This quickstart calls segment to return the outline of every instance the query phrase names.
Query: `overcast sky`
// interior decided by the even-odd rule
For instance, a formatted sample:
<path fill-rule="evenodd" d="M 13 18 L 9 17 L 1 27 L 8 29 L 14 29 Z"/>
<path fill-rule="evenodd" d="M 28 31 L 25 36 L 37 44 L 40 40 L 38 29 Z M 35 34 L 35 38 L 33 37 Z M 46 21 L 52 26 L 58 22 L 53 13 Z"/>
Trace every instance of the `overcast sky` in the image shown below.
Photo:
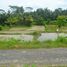
<path fill-rule="evenodd" d="M 5 10 L 9 9 L 8 6 L 11 5 L 19 6 L 28 7 L 33 7 L 34 9 L 41 8 L 48 8 L 52 10 L 56 9 L 57 8 L 61 8 L 66 9 L 67 5 L 67 0 L 0 0 L 0 9 L 5 9 Z"/>

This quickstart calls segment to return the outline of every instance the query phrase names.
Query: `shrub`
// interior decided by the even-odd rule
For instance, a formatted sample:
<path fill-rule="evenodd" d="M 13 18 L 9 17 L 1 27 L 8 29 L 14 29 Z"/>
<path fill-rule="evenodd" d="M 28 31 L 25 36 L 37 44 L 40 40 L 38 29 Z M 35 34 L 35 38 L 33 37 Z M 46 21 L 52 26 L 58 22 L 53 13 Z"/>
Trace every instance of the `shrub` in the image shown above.
<path fill-rule="evenodd" d="M 56 41 L 59 42 L 63 43 L 67 43 L 67 38 L 65 37 L 58 37 Z"/>
<path fill-rule="evenodd" d="M 0 31 L 4 29 L 3 28 L 0 24 Z"/>

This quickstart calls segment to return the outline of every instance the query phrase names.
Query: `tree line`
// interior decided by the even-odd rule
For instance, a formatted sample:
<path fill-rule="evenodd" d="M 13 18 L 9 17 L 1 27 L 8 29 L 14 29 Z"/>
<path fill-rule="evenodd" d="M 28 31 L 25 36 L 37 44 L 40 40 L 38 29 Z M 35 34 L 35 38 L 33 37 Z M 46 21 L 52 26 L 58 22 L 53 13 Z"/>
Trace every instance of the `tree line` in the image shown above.
<path fill-rule="evenodd" d="M 22 6 L 21 7 L 17 6 L 8 6 L 11 8 L 6 12 L 5 10 L 1 9 L 0 10 L 0 26 L 5 26 L 5 25 L 10 27 L 15 26 L 21 26 L 19 25 L 23 26 L 27 26 L 36 25 L 40 25 L 53 24 L 57 24 L 58 26 L 59 27 L 60 27 L 67 24 L 67 9 L 64 9 L 64 10 L 61 8 L 56 9 L 53 11 L 47 8 L 42 9 L 44 8 L 39 8 L 35 10 L 37 11 L 33 11 L 33 8 L 31 7 L 26 7 L 26 11 L 27 10 L 26 12 Z"/>

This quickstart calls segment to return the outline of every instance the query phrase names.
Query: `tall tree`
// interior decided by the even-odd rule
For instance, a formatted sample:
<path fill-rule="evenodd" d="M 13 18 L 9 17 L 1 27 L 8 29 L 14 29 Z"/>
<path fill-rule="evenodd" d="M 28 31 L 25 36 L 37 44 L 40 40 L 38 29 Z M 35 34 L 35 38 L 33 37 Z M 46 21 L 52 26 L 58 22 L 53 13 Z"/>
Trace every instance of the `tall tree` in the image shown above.
<path fill-rule="evenodd" d="M 18 14 L 22 15 L 24 12 L 24 11 L 23 7 L 13 6 L 9 6 L 13 14 Z"/>

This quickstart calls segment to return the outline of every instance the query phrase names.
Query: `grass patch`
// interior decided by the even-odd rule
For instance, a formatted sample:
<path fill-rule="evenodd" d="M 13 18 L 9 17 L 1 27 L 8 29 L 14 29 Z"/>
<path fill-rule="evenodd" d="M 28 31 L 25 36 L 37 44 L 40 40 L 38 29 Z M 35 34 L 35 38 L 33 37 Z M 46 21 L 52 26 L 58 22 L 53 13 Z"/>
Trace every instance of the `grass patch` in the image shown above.
<path fill-rule="evenodd" d="M 48 32 L 56 32 L 57 28 L 57 26 L 55 25 L 46 25 L 45 31 Z"/>
<path fill-rule="evenodd" d="M 49 40 L 41 42 L 36 40 L 30 41 L 23 41 L 14 39 L 4 40 L 0 40 L 0 49 L 30 49 L 43 48 L 58 48 L 62 47 L 66 48 L 67 46 L 67 38 L 63 37 L 60 37 L 58 38 L 54 41 Z"/>
<path fill-rule="evenodd" d="M 46 29 L 44 26 L 33 26 L 29 27 L 23 26 L 18 26 L 12 27 L 10 28 L 6 26 L 2 27 L 1 26 L 2 30 L 1 29 L 0 34 L 27 34 L 38 35 L 43 32 L 43 33 L 46 32 L 50 32 L 48 33 L 53 32 L 58 32 L 56 31 L 58 27 L 56 26 L 58 25 L 46 25 Z M 59 32 L 61 32 L 64 33 L 62 32 L 67 33 L 67 27 L 65 26 L 64 26 L 60 28 Z"/>
<path fill-rule="evenodd" d="M 22 31 L 32 28 L 31 27 L 25 26 L 24 26 L 17 26 L 10 28 L 10 31 L 19 31 L 17 30 Z"/>
<path fill-rule="evenodd" d="M 11 67 L 67 67 L 67 65 L 51 65 L 39 64 L 10 64 L 8 65 L 4 64 L 6 65 L 1 65 L 0 67 L 8 67 L 6 66 Z"/>
<path fill-rule="evenodd" d="M 58 25 L 46 25 L 45 32 L 58 32 L 56 31 L 58 27 L 56 26 Z M 67 26 L 62 26 L 59 30 L 59 32 L 63 32 L 67 33 Z"/>

